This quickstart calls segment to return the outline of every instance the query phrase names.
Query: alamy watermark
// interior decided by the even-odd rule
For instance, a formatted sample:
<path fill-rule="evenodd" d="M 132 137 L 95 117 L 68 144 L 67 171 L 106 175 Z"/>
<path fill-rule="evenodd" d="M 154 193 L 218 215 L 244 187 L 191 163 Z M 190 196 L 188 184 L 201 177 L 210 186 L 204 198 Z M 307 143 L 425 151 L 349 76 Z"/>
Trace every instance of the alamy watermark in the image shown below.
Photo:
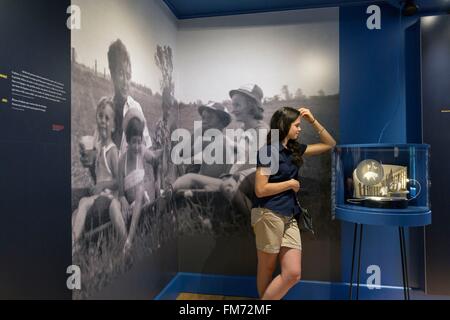
<path fill-rule="evenodd" d="M 380 30 L 381 28 L 381 11 L 379 6 L 377 5 L 371 5 L 366 9 L 366 13 L 371 15 L 367 18 L 366 23 L 366 25 L 369 30 Z"/>
<path fill-rule="evenodd" d="M 379 266 L 377 265 L 369 265 L 367 268 L 366 273 L 371 276 L 368 277 L 366 282 L 368 289 L 372 290 L 375 289 L 381 289 L 381 270 Z"/>
<path fill-rule="evenodd" d="M 81 9 L 79 6 L 75 5 L 69 5 L 67 9 L 67 14 L 71 14 L 70 15 L 67 20 L 66 25 L 69 30 L 80 30 L 81 28 Z"/>
<path fill-rule="evenodd" d="M 81 270 L 79 266 L 75 265 L 69 265 L 65 273 L 70 274 L 66 282 L 66 285 L 69 290 L 81 290 Z"/>

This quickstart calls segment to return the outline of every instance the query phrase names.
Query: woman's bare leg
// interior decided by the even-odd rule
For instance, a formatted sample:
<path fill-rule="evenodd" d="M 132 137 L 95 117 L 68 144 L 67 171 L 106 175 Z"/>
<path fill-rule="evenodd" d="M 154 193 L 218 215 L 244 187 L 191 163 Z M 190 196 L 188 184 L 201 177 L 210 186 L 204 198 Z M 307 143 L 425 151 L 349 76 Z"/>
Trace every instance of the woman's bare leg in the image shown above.
<path fill-rule="evenodd" d="M 275 271 L 277 259 L 278 254 L 273 254 L 264 252 L 260 250 L 257 250 L 258 265 L 257 266 L 257 286 L 259 297 L 262 297 L 265 291 L 272 280 L 274 270 Z"/>
<path fill-rule="evenodd" d="M 301 277 L 301 250 L 285 247 L 281 247 L 280 254 L 281 274 L 274 278 L 267 288 L 262 297 L 263 300 L 278 300 L 285 296 L 289 289 L 293 287 L 299 281 Z"/>

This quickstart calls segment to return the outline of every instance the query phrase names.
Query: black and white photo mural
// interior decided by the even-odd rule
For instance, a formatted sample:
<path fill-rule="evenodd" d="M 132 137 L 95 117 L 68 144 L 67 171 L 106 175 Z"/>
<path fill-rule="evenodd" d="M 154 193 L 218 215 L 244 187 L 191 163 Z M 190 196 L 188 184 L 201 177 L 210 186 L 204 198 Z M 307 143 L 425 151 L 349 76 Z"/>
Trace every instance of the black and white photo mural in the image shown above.
<path fill-rule="evenodd" d="M 256 271 L 256 252 L 250 216 L 254 195 L 254 176 L 256 168 L 256 151 L 266 143 L 270 117 L 280 107 L 308 107 L 338 142 L 339 106 L 339 47 L 338 8 L 333 8 L 173 21 L 167 18 L 160 1 L 77 0 L 72 3 L 81 7 L 82 29 L 72 31 L 72 236 L 73 263 L 81 267 L 83 288 L 73 295 L 78 299 L 88 298 L 131 269 L 143 257 L 153 257 L 167 242 L 176 241 L 177 271 L 235 275 L 254 275 Z M 338 224 L 331 220 L 331 155 L 327 154 L 305 160 L 300 172 L 300 202 L 314 215 L 315 235 L 303 234 L 303 274 L 305 279 L 339 281 L 340 231 Z M 303 120 L 300 141 L 305 144 L 318 142 L 319 138 L 311 126 Z"/>
<path fill-rule="evenodd" d="M 74 299 L 88 298 L 105 287 L 115 278 L 131 269 L 134 263 L 146 256 L 151 255 L 168 241 L 176 237 L 176 219 L 170 195 L 170 185 L 175 179 L 175 168 L 169 165 L 170 149 L 170 134 L 176 125 L 177 107 L 174 96 L 174 51 L 176 36 L 176 25 L 167 17 L 162 4 L 156 1 L 134 0 L 130 1 L 106 0 L 97 1 L 77 0 L 71 3 L 80 7 L 81 19 L 81 28 L 72 30 L 72 103 L 71 126 L 72 188 L 72 263 L 80 267 L 82 275 L 82 289 L 74 292 Z"/>
<path fill-rule="evenodd" d="M 339 28 L 337 8 L 320 9 L 194 19 L 179 21 L 177 44 L 179 120 L 178 127 L 189 130 L 193 150 L 183 172 L 173 185 L 177 206 L 179 241 L 179 264 L 183 271 L 228 274 L 255 274 L 255 253 L 253 235 L 250 222 L 250 213 L 254 190 L 255 157 L 257 149 L 265 143 L 270 119 L 275 110 L 284 106 L 296 107 L 307 106 L 338 142 L 339 106 Z M 300 201 L 314 216 L 315 236 L 304 234 L 304 275 L 306 279 L 339 280 L 340 226 L 331 219 L 330 189 L 331 179 L 331 155 L 327 154 L 306 160 L 300 172 Z M 305 120 L 301 122 L 300 142 L 305 144 L 319 142 L 319 136 Z M 211 158 L 223 158 L 223 163 L 211 163 Z M 219 147 L 210 148 L 213 141 Z M 233 161 L 227 156 L 234 153 Z M 245 156 L 239 157 L 241 151 Z M 317 268 L 318 263 L 324 267 Z"/>

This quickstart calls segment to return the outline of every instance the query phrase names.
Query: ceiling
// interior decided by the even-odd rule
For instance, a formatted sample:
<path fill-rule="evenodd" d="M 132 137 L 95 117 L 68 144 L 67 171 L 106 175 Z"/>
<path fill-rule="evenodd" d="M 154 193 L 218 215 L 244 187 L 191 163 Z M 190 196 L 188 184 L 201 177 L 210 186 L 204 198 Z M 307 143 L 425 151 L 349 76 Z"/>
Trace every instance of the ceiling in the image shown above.
<path fill-rule="evenodd" d="M 403 0 L 383 0 L 379 1 L 359 0 L 163 0 L 178 19 L 184 19 L 204 17 L 230 15 L 263 12 L 325 7 L 331 7 L 353 5 L 368 5 L 372 3 L 383 2 L 388 3 L 396 7 L 400 7 Z M 419 7 L 419 14 L 438 14 L 450 11 L 450 0 L 415 0 Z"/>

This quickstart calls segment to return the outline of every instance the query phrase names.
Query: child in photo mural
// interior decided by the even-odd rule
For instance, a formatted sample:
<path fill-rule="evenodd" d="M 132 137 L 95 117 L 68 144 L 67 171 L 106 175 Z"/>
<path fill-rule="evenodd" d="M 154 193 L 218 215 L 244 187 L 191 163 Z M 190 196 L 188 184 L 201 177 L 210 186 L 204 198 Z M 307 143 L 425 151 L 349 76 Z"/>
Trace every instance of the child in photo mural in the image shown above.
<path fill-rule="evenodd" d="M 94 167 L 96 179 L 95 185 L 91 190 L 91 196 L 82 198 L 79 203 L 78 209 L 73 213 L 73 249 L 75 252 L 78 248 L 78 241 L 84 229 L 87 215 L 91 208 L 96 209 L 94 213 L 96 214 L 99 221 L 107 221 L 109 214 L 114 221 L 113 213 L 109 210 L 112 200 L 117 193 L 118 185 L 117 186 L 118 164 L 119 155 L 117 146 L 112 140 L 112 135 L 115 130 L 115 111 L 113 101 L 106 97 L 102 97 L 97 105 L 96 116 L 98 140 L 91 137 L 83 137 L 80 143 L 82 149 L 96 150 L 97 154 Z"/>
<path fill-rule="evenodd" d="M 127 151 L 120 157 L 118 167 L 118 198 L 113 199 L 111 206 L 112 215 L 115 217 L 121 216 L 122 218 L 115 221 L 116 226 L 125 239 L 125 244 L 123 250 L 125 255 L 131 248 L 141 213 L 142 208 L 151 203 L 152 199 L 150 198 L 146 187 L 144 162 L 150 163 L 153 166 L 157 165 L 158 161 L 162 154 L 162 149 L 152 150 L 145 148 L 143 138 L 143 134 L 145 126 L 145 118 L 141 111 L 137 109 L 129 109 L 125 116 L 123 124 L 123 130 L 128 144 Z M 127 233 L 127 225 L 129 225 L 129 229 Z"/>

